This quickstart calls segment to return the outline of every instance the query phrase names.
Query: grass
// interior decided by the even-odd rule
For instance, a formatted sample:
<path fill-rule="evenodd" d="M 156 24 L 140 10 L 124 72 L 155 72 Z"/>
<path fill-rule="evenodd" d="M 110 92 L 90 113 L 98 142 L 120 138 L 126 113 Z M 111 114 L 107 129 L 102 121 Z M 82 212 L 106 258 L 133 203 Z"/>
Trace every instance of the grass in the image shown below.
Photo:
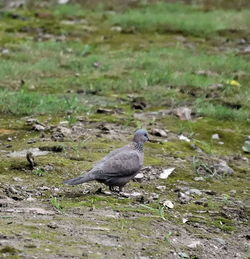
<path fill-rule="evenodd" d="M 248 18 L 250 14 L 250 10 L 245 10 L 241 12 L 231 10 L 226 12 L 222 10 L 216 10 L 205 12 L 200 8 L 195 6 L 190 6 L 176 3 L 174 4 L 160 2 L 155 4 L 147 4 L 138 9 L 130 9 L 121 14 L 114 14 L 110 21 L 114 25 L 120 25 L 125 30 L 129 30 L 134 27 L 137 31 L 146 32 L 180 32 L 197 36 L 206 35 L 227 29 L 248 29 Z"/>
<path fill-rule="evenodd" d="M 3 113 L 8 113 L 16 115 L 28 115 L 42 113 L 60 113 L 68 111 L 81 111 L 86 110 L 84 106 L 80 104 L 77 98 L 65 96 L 53 95 L 42 95 L 38 93 L 23 91 L 19 91 L 15 92 L 11 91 L 1 90 L 0 93 L 0 111 Z"/>

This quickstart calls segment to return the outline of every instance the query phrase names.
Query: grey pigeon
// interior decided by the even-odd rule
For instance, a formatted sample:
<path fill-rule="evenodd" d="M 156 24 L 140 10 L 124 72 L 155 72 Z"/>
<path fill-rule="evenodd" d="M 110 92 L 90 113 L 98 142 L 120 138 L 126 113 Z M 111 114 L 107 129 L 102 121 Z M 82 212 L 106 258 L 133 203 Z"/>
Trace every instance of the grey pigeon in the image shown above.
<path fill-rule="evenodd" d="M 103 183 L 109 186 L 110 191 L 115 191 L 115 187 L 118 186 L 119 188 L 119 192 L 121 192 L 124 185 L 134 178 L 141 168 L 143 166 L 144 154 L 143 150 L 144 142 L 149 140 L 147 131 L 143 129 L 140 129 L 135 132 L 135 134 L 131 143 L 125 146 L 112 151 L 106 156 L 102 160 L 98 161 L 92 169 L 83 175 L 69 180 L 64 181 L 64 184 L 72 185 L 76 185 L 95 180 L 101 183 Z"/>

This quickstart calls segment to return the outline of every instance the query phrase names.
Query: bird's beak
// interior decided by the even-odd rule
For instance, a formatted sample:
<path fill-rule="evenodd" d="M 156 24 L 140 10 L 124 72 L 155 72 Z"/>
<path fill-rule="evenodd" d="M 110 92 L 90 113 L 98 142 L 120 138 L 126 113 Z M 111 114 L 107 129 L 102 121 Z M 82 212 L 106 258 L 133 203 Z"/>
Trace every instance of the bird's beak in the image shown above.
<path fill-rule="evenodd" d="M 147 136 L 147 141 L 150 142 L 149 136 L 148 138 Z"/>

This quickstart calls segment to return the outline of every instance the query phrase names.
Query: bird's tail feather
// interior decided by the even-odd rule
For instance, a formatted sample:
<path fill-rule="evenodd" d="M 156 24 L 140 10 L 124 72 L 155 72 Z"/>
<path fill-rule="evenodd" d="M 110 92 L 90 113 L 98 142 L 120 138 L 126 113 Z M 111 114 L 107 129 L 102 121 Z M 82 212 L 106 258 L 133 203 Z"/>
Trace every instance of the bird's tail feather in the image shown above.
<path fill-rule="evenodd" d="M 71 179 L 67 180 L 62 183 L 66 184 L 71 185 L 76 185 L 87 182 L 95 179 L 93 177 L 92 175 L 87 173 L 87 174 Z"/>

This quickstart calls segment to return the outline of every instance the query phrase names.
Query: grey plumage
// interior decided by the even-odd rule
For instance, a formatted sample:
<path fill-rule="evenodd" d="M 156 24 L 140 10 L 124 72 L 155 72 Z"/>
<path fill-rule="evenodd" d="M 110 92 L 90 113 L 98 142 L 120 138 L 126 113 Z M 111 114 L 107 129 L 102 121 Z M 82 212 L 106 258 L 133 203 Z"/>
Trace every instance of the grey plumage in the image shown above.
<path fill-rule="evenodd" d="M 64 181 L 65 184 L 71 185 L 75 185 L 95 180 L 101 183 L 103 183 L 109 186 L 110 190 L 113 191 L 115 186 L 119 186 L 119 191 L 121 191 L 124 185 L 132 179 L 139 171 L 143 165 L 144 155 L 143 148 L 144 142 L 149 140 L 148 137 L 147 130 L 141 129 L 136 131 L 133 139 L 132 143 L 125 146 L 112 151 L 106 156 L 102 160 L 98 161 L 92 169 L 88 172 L 76 178 Z"/>

